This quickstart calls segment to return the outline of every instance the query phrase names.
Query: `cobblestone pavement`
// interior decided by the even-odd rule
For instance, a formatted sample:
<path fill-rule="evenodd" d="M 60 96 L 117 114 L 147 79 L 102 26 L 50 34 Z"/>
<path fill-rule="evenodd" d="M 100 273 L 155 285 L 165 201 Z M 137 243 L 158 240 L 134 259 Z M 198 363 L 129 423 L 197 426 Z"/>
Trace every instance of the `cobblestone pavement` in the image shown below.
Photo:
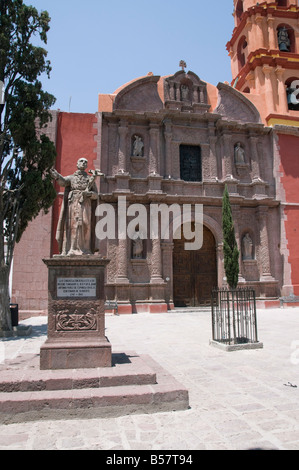
<path fill-rule="evenodd" d="M 130 350 L 140 354 L 148 354 L 189 390 L 190 410 L 146 415 L 142 414 L 105 419 L 38 421 L 0 426 L 0 450 L 10 449 L 31 450 L 81 450 L 218 450 L 275 449 L 286 450 L 299 449 L 299 308 L 258 310 L 258 325 L 259 339 L 264 345 L 263 349 L 226 352 L 210 346 L 211 332 L 210 311 L 158 314 L 142 314 L 126 316 L 106 316 L 106 333 L 115 352 Z M 13 338 L 0 341 L 0 359 L 19 359 L 27 354 L 39 354 L 39 350 L 46 337 L 46 317 L 29 318 L 23 323 L 33 325 L 33 334 L 27 338 Z"/>

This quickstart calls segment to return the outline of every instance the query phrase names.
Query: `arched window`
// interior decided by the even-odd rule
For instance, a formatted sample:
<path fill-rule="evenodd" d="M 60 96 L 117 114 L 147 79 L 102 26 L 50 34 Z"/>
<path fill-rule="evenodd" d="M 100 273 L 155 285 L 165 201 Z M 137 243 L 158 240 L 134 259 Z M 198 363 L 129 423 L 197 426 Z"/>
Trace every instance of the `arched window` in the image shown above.
<path fill-rule="evenodd" d="M 238 60 L 239 70 L 244 67 L 244 66 L 246 62 L 246 57 L 247 41 L 245 36 L 243 36 L 240 40 L 238 44 L 237 52 L 237 56 Z"/>
<path fill-rule="evenodd" d="M 299 111 L 299 77 L 291 77 L 287 79 L 285 83 L 287 96 L 288 108 L 290 110 L 292 110 Z"/>
<path fill-rule="evenodd" d="M 243 1 L 241 0 L 239 0 L 236 6 L 236 13 L 237 23 L 238 25 L 241 21 L 241 19 L 243 12 Z"/>
<path fill-rule="evenodd" d="M 287 6 L 287 0 L 277 0 L 277 5 L 279 6 L 283 6 L 281 7 Z"/>
<path fill-rule="evenodd" d="M 288 52 L 295 53 L 295 34 L 293 28 L 286 24 L 282 24 L 277 27 L 277 33 L 279 50 L 282 52 Z"/>

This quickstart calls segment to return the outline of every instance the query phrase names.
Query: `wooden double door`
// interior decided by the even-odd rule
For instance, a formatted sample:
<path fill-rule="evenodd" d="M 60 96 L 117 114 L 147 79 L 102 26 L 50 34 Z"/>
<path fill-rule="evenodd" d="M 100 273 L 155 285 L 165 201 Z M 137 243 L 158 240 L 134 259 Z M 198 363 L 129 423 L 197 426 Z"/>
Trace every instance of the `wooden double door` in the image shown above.
<path fill-rule="evenodd" d="M 173 285 L 174 305 L 178 307 L 201 306 L 210 305 L 211 299 L 211 292 L 213 288 L 217 286 L 217 270 L 216 247 L 215 239 L 211 231 L 204 226 L 203 229 L 203 244 L 201 249 L 196 251 L 185 251 L 184 246 L 186 241 L 182 235 L 181 239 L 174 240 L 173 265 Z M 194 227 L 191 229 L 194 231 Z"/>

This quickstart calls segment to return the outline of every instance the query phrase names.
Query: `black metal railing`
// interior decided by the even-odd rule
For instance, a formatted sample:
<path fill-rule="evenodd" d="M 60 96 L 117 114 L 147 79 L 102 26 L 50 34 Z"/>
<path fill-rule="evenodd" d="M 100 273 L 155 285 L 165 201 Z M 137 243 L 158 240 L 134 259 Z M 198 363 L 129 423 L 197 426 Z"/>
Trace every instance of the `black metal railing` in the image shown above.
<path fill-rule="evenodd" d="M 214 289 L 212 292 L 211 306 L 212 304 L 212 332 L 213 340 L 222 343 L 229 345 L 247 343 L 258 343 L 257 327 L 255 290 L 247 288 L 234 289 L 236 290 L 222 289 Z"/>

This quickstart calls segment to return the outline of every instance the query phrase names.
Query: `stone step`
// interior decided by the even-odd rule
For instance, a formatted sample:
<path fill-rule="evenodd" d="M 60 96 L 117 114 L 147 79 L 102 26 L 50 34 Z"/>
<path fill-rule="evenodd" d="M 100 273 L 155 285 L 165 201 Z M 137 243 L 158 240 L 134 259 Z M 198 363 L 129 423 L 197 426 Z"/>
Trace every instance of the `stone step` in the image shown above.
<path fill-rule="evenodd" d="M 47 419 L 58 419 L 106 417 L 117 416 L 135 413 L 149 413 L 167 411 L 186 410 L 189 406 L 188 390 L 176 381 L 173 377 L 149 356 L 140 356 L 128 354 L 129 362 L 122 362 L 111 368 L 49 371 L 29 370 L 20 371 L 14 370 L 0 370 L 0 423 L 11 423 Z"/>
<path fill-rule="evenodd" d="M 141 357 L 137 356 L 133 354 L 128 355 L 122 354 L 113 354 L 113 367 L 105 368 L 86 369 L 42 370 L 37 369 L 33 370 L 29 369 L 21 370 L 7 370 L 4 374 L 0 372 L 0 392 L 18 392 L 52 390 L 61 390 L 91 388 L 97 388 L 130 385 L 143 385 L 156 383 L 156 373 L 146 363 Z"/>

